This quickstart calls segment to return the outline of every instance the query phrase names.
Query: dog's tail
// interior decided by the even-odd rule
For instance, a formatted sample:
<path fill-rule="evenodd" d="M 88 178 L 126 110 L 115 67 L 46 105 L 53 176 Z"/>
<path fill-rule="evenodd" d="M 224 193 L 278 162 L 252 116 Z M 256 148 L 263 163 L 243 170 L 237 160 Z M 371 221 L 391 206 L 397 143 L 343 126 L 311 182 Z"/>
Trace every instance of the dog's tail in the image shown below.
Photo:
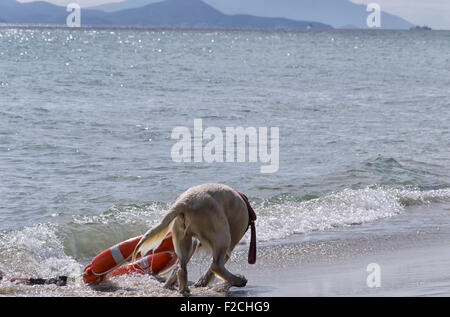
<path fill-rule="evenodd" d="M 176 217 L 183 211 L 183 204 L 175 204 L 163 218 L 160 224 L 153 228 L 148 230 L 136 246 L 132 256 L 131 264 L 135 261 L 136 257 L 139 252 L 142 254 L 147 254 L 150 250 L 154 250 L 160 245 L 167 235 L 171 230 Z"/>

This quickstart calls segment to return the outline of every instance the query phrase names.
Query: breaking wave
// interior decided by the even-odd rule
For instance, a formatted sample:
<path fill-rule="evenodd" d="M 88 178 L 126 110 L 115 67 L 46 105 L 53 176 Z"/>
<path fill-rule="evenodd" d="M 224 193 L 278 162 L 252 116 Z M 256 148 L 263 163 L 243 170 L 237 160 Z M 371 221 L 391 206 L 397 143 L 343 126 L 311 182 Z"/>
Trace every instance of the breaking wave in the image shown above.
<path fill-rule="evenodd" d="M 68 222 L 36 224 L 19 229 L 0 232 L 0 269 L 7 274 L 28 274 L 42 276 L 66 275 L 79 278 L 83 268 L 98 253 L 116 243 L 141 234 L 159 221 L 170 205 L 163 203 L 150 203 L 141 205 L 114 206 L 100 215 L 85 216 L 73 215 Z M 365 223 L 395 216 L 405 212 L 409 206 L 439 202 L 450 202 L 450 188 L 431 190 L 426 191 L 383 187 L 369 187 L 361 189 L 347 189 L 318 197 L 299 198 L 291 195 L 281 195 L 267 199 L 249 198 L 257 214 L 257 238 L 260 242 L 284 239 L 296 234 L 302 234 Z M 248 233 L 242 243 L 248 243 Z"/>

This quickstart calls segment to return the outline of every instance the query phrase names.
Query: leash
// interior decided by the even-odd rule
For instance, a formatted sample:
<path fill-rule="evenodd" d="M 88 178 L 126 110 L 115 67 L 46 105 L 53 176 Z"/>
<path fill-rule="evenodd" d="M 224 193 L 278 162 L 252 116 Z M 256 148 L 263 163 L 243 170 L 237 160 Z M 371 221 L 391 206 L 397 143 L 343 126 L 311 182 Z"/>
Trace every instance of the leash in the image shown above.
<path fill-rule="evenodd" d="M 246 195 L 236 190 L 235 190 L 240 196 L 244 201 L 247 207 L 248 212 L 249 216 L 249 221 L 247 229 L 247 231 L 250 226 L 251 228 L 251 238 L 249 252 L 248 259 L 248 263 L 253 265 L 256 261 L 256 235 L 255 220 L 257 219 L 256 214 L 250 204 Z"/>

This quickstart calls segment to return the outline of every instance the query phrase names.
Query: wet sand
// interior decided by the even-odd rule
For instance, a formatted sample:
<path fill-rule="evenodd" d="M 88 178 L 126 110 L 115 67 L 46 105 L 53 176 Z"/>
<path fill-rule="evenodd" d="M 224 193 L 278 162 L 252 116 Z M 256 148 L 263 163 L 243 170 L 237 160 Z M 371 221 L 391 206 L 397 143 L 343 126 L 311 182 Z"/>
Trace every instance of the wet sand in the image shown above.
<path fill-rule="evenodd" d="M 423 206 L 411 210 L 406 214 L 391 219 L 345 229 L 314 234 L 310 237 L 302 237 L 297 241 L 282 246 L 272 245 L 262 246 L 259 251 L 259 259 L 253 267 L 245 263 L 245 258 L 239 259 L 239 265 L 234 264 L 230 266 L 231 271 L 242 272 L 249 280 L 248 287 L 240 290 L 232 287 L 230 295 L 240 296 L 295 297 L 302 296 L 450 296 L 450 256 L 448 206 L 434 205 L 424 210 Z M 373 279 L 375 273 L 368 265 L 375 262 L 379 269 L 379 279 Z M 396 233 L 386 233 L 385 222 L 397 228 Z M 241 251 L 240 256 L 245 257 L 245 252 Z"/>
<path fill-rule="evenodd" d="M 237 296 L 291 297 L 314 296 L 450 296 L 450 247 L 442 244 L 408 248 L 400 250 L 377 252 L 373 254 L 357 255 L 342 259 L 324 260 L 313 263 L 289 263 L 281 268 L 265 264 L 263 268 L 247 269 L 243 272 L 249 280 L 248 286 L 243 291 L 232 287 L 230 294 Z M 367 282 L 368 277 L 373 277 L 374 271 L 367 271 L 367 266 L 372 263 L 379 264 L 379 280 L 369 279 L 369 286 Z"/>

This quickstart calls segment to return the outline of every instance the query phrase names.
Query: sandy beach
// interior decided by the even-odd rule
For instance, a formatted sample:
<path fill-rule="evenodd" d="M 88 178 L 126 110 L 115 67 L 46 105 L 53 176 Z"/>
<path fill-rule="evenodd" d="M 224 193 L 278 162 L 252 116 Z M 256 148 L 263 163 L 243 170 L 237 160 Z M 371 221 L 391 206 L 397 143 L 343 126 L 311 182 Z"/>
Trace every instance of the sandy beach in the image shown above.
<path fill-rule="evenodd" d="M 450 296 L 450 247 L 448 243 L 448 216 L 437 226 L 429 220 L 450 210 L 441 204 L 425 208 L 429 219 L 425 219 L 421 228 L 414 228 L 407 217 L 419 217 L 420 213 L 419 208 L 410 210 L 409 214 L 392 219 L 398 224 L 399 232 L 386 236 L 382 234 L 383 220 L 375 223 L 313 235 L 313 241 L 295 242 L 280 247 L 263 246 L 259 251 L 259 261 L 254 267 L 247 265 L 236 265 L 234 270 L 243 272 L 249 280 L 249 285 L 243 290 L 232 288 L 230 294 L 238 296 L 296 297 L 305 296 Z M 379 287 L 369 287 L 366 280 L 373 271 L 367 271 L 367 266 L 372 263 L 379 264 L 380 274 Z M 312 238 L 303 236 L 304 241 Z"/>
<path fill-rule="evenodd" d="M 410 247 L 398 250 L 384 250 L 369 254 L 349 256 L 344 259 L 339 258 L 331 260 L 326 259 L 313 263 L 299 264 L 292 260 L 282 268 L 277 266 L 245 270 L 245 276 L 250 279 L 249 286 L 243 291 L 234 288 L 230 294 L 238 296 L 297 297 L 312 296 L 450 296 L 450 273 L 448 269 L 450 262 L 450 246 L 441 243 Z M 369 263 L 377 263 L 380 267 L 380 287 L 369 287 L 366 280 L 371 273 L 366 270 Z"/>

